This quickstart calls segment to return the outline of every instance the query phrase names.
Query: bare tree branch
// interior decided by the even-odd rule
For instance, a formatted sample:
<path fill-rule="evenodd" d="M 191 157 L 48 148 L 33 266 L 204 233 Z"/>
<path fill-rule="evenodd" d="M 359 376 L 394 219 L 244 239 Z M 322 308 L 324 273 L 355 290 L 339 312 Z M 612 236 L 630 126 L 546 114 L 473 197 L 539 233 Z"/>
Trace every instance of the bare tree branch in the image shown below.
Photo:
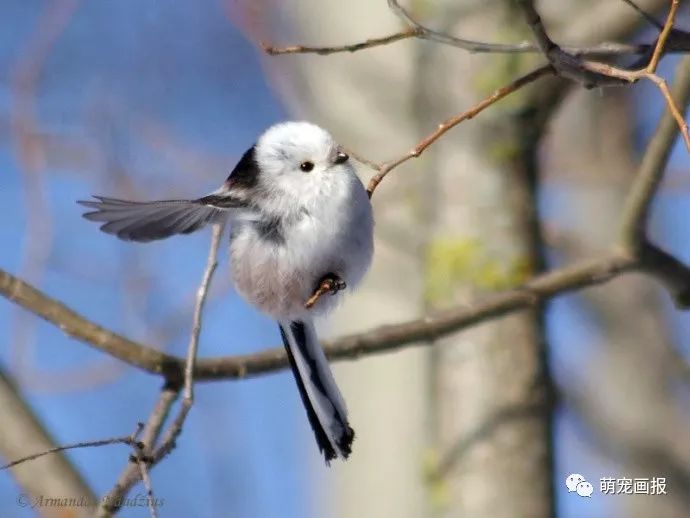
<path fill-rule="evenodd" d="M 636 244 L 646 241 L 646 226 L 649 216 L 650 207 L 659 186 L 678 131 L 678 127 L 674 115 L 669 111 L 665 112 L 658 125 L 648 146 L 638 170 L 637 177 L 627 201 L 622 217 L 621 240 L 628 248 L 634 248 Z M 688 106 L 690 94 L 690 67 L 685 63 L 686 57 L 676 71 L 674 88 L 671 94 L 681 106 Z"/>
<path fill-rule="evenodd" d="M 5 459 L 22 459 L 38 451 L 53 450 L 56 443 L 39 419 L 28 406 L 13 381 L 0 370 L 0 446 L 0 454 Z M 21 466 L 14 463 L 7 467 L 22 490 L 33 499 L 46 495 L 70 495 L 76 498 L 83 497 L 89 501 L 95 501 L 96 497 L 86 482 L 62 451 L 58 451 L 53 455 L 47 456 L 30 465 Z M 83 509 L 75 509 L 74 516 L 88 516 Z"/>
<path fill-rule="evenodd" d="M 648 243 L 632 246 L 624 239 L 622 244 L 623 252 L 615 251 L 598 259 L 588 261 L 541 275 L 519 288 L 492 295 L 468 308 L 456 308 L 405 323 L 382 327 L 363 333 L 324 343 L 328 356 L 333 359 L 349 358 L 396 349 L 424 340 L 430 340 L 534 304 L 560 294 L 604 282 L 627 271 L 640 270 L 654 273 L 668 284 L 684 288 L 686 271 L 677 260 L 671 261 L 668 255 Z M 173 383 L 179 383 L 184 379 L 183 372 L 185 362 L 180 358 L 165 354 L 127 339 L 87 320 L 70 309 L 8 273 L 0 270 L 0 293 L 26 309 L 57 325 L 66 333 L 130 364 L 156 374 L 160 374 Z M 658 179 L 650 183 L 649 178 L 662 175 L 668 158 L 666 148 L 678 132 L 677 125 L 672 129 L 663 123 L 646 152 L 636 181 L 631 190 L 630 206 L 623 218 L 622 226 L 626 229 L 632 220 L 638 227 L 641 215 L 658 187 Z M 288 365 L 283 348 L 276 348 L 250 355 L 199 360 L 194 371 L 195 380 L 240 378 L 278 370 Z M 686 104 L 688 97 L 688 82 L 684 74 L 688 73 L 690 61 L 686 58 L 680 63 L 674 94 Z M 684 289 L 677 296 L 682 307 Z M 639 198 L 645 202 L 641 205 L 632 201 Z"/>
<path fill-rule="evenodd" d="M 115 444 L 125 444 L 133 447 L 138 442 L 138 436 L 143 428 L 143 424 L 139 423 L 135 432 L 126 436 L 90 441 L 81 442 L 68 445 L 54 447 L 47 450 L 22 457 L 0 467 L 0 471 L 10 468 L 28 461 L 36 459 L 46 455 L 73 449 L 92 447 L 97 447 Z"/>
<path fill-rule="evenodd" d="M 151 518 L 158 518 L 158 515 L 151 481 L 148 466 L 149 459 L 144 456 L 144 444 L 135 444 L 134 446 L 136 454 L 131 460 L 136 463 L 139 469 L 139 473 L 142 481 L 147 492 L 147 502 Z"/>
<path fill-rule="evenodd" d="M 673 98 L 664 79 L 656 74 L 656 70 L 668 40 L 673 30 L 673 25 L 679 4 L 678 0 L 671 0 L 671 7 L 665 23 L 648 63 L 642 70 L 628 70 L 602 63 L 591 61 L 585 61 L 576 56 L 564 51 L 550 39 L 534 6 L 534 0 L 519 0 L 519 4 L 525 14 L 525 18 L 533 33 L 540 49 L 559 75 L 579 83 L 586 87 L 620 85 L 624 82 L 634 83 L 641 79 L 647 79 L 651 81 L 659 88 L 680 129 L 687 147 L 690 152 L 690 134 L 688 127 Z"/>
<path fill-rule="evenodd" d="M 143 432 L 142 441 L 143 445 L 142 452 L 143 457 L 151 463 L 151 453 L 173 405 L 177 399 L 180 389 L 166 384 L 163 388 L 153 410 L 150 415 Z M 135 463 L 130 462 L 124 470 L 109 493 L 103 497 L 97 510 L 96 515 L 100 517 L 108 517 L 119 510 L 124 496 L 127 492 L 141 477 L 140 467 Z"/>
<path fill-rule="evenodd" d="M 583 61 L 580 57 L 563 50 L 549 38 L 532 0 L 519 0 L 519 4 L 523 9 L 527 22 L 536 38 L 538 47 L 549 61 L 550 65 L 540 67 L 497 90 L 491 95 L 468 110 L 450 118 L 440 124 L 437 130 L 421 140 L 412 150 L 398 157 L 382 163 L 378 163 L 362 157 L 356 153 L 351 153 L 354 158 L 378 172 L 370 179 L 367 189 L 371 197 L 383 178 L 395 168 L 412 158 L 416 158 L 446 132 L 462 122 L 472 118 L 491 105 L 521 88 L 548 74 L 555 74 L 572 80 L 590 88 L 596 86 L 618 86 L 635 82 L 643 78 L 649 79 L 660 89 L 683 135 L 686 145 L 690 151 L 690 132 L 664 80 L 655 73 L 660 59 L 671 34 L 679 0 L 672 0 L 669 14 L 646 67 L 640 70 L 631 71 L 592 61 Z M 393 0 L 389 0 L 389 6 L 409 23 L 415 23 L 403 8 Z"/>
<path fill-rule="evenodd" d="M 358 358 L 363 355 L 390 351 L 434 339 L 535 304 L 561 294 L 606 282 L 627 271 L 635 270 L 638 262 L 626 254 L 613 253 L 593 260 L 583 262 L 538 276 L 521 287 L 494 294 L 470 307 L 455 308 L 404 323 L 379 327 L 370 331 L 324 342 L 324 349 L 331 360 Z M 99 327 L 0 269 L 0 293 L 31 311 L 59 325 L 66 333 L 110 354 L 116 350 L 118 358 L 134 366 L 177 382 L 183 379 L 184 360 L 131 341 L 117 334 Z M 256 354 L 198 359 L 193 377 L 198 381 L 241 378 L 263 374 L 285 368 L 288 364 L 284 348 L 272 348 Z M 62 315 L 66 310 L 70 319 L 66 322 L 46 318 L 47 314 L 54 318 L 56 305 Z M 82 333 L 82 328 L 90 329 L 98 327 L 98 334 Z"/>
<path fill-rule="evenodd" d="M 524 75 L 495 91 L 489 96 L 471 108 L 440 123 L 435 131 L 425 137 L 409 152 L 398 157 L 382 163 L 376 164 L 353 155 L 358 160 L 378 171 L 378 173 L 370 179 L 367 190 L 371 198 L 377 187 L 387 174 L 403 163 L 413 158 L 419 157 L 425 150 L 448 131 L 462 122 L 473 118 L 485 109 L 514 92 L 546 75 L 553 74 L 554 70 L 549 64 L 538 68 Z"/>
<path fill-rule="evenodd" d="M 179 391 L 165 387 L 157 404 L 149 419 L 145 436 L 146 442 L 142 446 L 134 464 L 136 468 L 127 467 L 113 488 L 104 499 L 99 511 L 99 516 L 106 516 L 119 508 L 119 503 L 134 484 L 143 479 L 149 498 L 149 507 L 152 518 L 156 518 L 156 508 L 153 502 L 153 493 L 148 473 L 148 465 L 154 466 L 173 450 L 177 438 L 181 432 L 188 414 L 194 402 L 194 393 L 193 389 L 197 352 L 202 323 L 203 310 L 213 276 L 217 266 L 217 257 L 225 226 L 221 223 L 213 225 L 213 233 L 206 266 L 197 294 L 193 318 L 193 323 L 187 355 L 184 365 L 184 395 L 179 411 L 163 437 L 159 445 L 154 448 L 164 422 Z"/>
<path fill-rule="evenodd" d="M 387 36 L 369 39 L 351 44 L 328 46 L 315 46 L 293 45 L 281 47 L 272 45 L 265 42 L 260 42 L 261 47 L 268 55 L 297 54 L 309 54 L 328 55 L 341 52 L 353 52 L 395 43 L 401 40 L 413 38 L 430 41 L 458 48 L 473 53 L 493 53 L 504 54 L 537 53 L 542 52 L 539 45 L 527 41 L 511 44 L 482 42 L 460 38 L 428 28 L 414 19 L 406 9 L 401 6 L 397 0 L 388 0 L 388 4 L 392 12 L 405 23 L 406 28 Z M 607 42 L 599 44 L 586 46 L 569 45 L 561 47 L 566 53 L 576 56 L 601 59 L 630 55 L 647 55 L 654 47 L 654 43 L 632 44 Z M 668 47 L 668 52 L 684 53 L 690 51 L 690 34 L 684 31 L 674 30 L 671 36 Z M 662 25 L 652 18 L 649 14 L 635 6 L 636 10 L 646 19 L 661 29 Z M 629 5 L 633 5 L 631 1 L 625 0 Z"/>
<path fill-rule="evenodd" d="M 312 47 L 300 45 L 281 47 L 272 46 L 264 42 L 259 42 L 265 52 L 270 55 L 292 54 L 299 53 L 313 53 L 321 55 L 328 55 L 343 52 L 355 52 L 364 49 L 393 43 L 402 40 L 411 38 L 420 37 L 419 32 L 414 29 L 406 29 L 384 37 L 368 39 L 362 42 L 337 46 L 327 47 Z"/>
<path fill-rule="evenodd" d="M 622 79 L 610 76 L 588 69 L 579 56 L 565 51 L 550 38 L 535 7 L 533 0 L 518 0 L 518 4 L 524 13 L 525 19 L 533 34 L 539 49 L 560 76 L 576 81 L 586 87 L 620 85 L 624 83 Z"/>

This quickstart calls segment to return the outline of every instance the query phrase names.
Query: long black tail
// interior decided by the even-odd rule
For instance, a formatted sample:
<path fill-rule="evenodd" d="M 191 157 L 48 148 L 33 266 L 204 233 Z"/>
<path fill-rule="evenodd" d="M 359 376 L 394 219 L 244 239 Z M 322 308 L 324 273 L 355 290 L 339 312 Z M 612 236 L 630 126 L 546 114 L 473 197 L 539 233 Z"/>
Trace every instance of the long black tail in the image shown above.
<path fill-rule="evenodd" d="M 317 339 L 313 323 L 308 321 L 279 322 L 281 334 L 295 379 L 309 420 L 314 432 L 318 446 L 327 462 L 338 457 L 347 458 L 351 452 L 351 445 L 354 438 L 354 432 L 347 420 L 347 413 L 343 398 L 336 384 L 324 353 Z"/>

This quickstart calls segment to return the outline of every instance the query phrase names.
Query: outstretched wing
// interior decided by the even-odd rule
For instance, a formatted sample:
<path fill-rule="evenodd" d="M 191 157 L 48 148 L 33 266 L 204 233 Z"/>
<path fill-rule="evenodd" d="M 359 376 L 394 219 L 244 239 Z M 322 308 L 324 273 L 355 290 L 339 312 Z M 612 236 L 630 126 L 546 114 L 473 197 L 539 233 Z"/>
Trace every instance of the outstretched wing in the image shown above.
<path fill-rule="evenodd" d="M 98 196 L 94 196 L 95 200 L 79 201 L 81 205 L 95 210 L 82 215 L 88 220 L 102 222 L 101 231 L 115 235 L 120 239 L 143 242 L 165 238 L 177 234 L 187 234 L 195 231 L 210 223 L 218 222 L 227 217 L 233 209 L 239 209 L 244 206 L 243 202 L 230 196 L 215 193 L 196 200 L 169 200 L 138 202 Z"/>
<path fill-rule="evenodd" d="M 170 200 L 139 202 L 96 196 L 94 200 L 77 202 L 82 205 L 95 210 L 82 215 L 89 220 L 102 222 L 101 231 L 115 235 L 121 239 L 143 242 L 165 238 L 177 234 L 185 234 L 193 232 L 208 224 L 221 221 L 231 214 L 236 214 L 251 219 L 258 217 L 251 207 L 252 191 L 258 183 L 259 170 L 255 158 L 255 149 L 253 145 L 241 158 L 224 184 L 217 190 L 201 198 L 194 200 Z"/>

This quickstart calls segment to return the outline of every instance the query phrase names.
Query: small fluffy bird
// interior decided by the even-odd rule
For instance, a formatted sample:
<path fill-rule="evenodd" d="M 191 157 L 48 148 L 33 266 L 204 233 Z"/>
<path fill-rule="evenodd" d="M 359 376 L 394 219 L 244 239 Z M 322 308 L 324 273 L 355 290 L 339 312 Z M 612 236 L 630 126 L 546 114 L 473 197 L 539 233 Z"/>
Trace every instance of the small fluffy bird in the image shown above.
<path fill-rule="evenodd" d="M 132 201 L 99 196 L 78 203 L 95 210 L 83 214 L 86 219 L 103 223 L 100 230 L 124 240 L 145 242 L 193 232 L 208 224 L 229 220 L 231 268 L 236 289 L 250 304 L 277 320 L 297 386 L 319 448 L 327 462 L 338 457 L 345 458 L 350 454 L 354 433 L 348 422 L 346 406 L 316 335 L 313 318 L 333 308 L 342 296 L 341 289 L 358 285 L 370 266 L 373 252 L 373 217 L 369 197 L 347 155 L 326 130 L 306 122 L 286 122 L 270 127 L 243 156 L 222 186 L 206 196 L 190 200 Z M 304 305 L 321 286 L 328 287 L 333 296 L 322 296 L 308 309 Z"/>

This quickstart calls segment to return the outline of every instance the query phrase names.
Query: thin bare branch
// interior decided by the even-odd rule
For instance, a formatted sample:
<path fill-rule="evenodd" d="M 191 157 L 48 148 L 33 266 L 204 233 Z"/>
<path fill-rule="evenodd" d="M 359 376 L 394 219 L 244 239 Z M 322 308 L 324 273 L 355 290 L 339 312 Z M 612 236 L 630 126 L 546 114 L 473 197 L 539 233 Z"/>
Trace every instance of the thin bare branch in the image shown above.
<path fill-rule="evenodd" d="M 355 159 L 377 171 L 370 180 L 367 188 L 370 198 L 380 183 L 391 171 L 410 159 L 420 156 L 423 151 L 456 125 L 475 116 L 489 106 L 526 85 L 548 74 L 555 74 L 579 83 L 588 88 L 606 86 L 618 86 L 635 82 L 644 77 L 655 83 L 664 97 L 680 128 L 689 150 L 690 150 L 690 132 L 671 95 L 664 80 L 654 73 L 671 34 L 679 0 L 673 0 L 669 14 L 654 48 L 650 61 L 645 69 L 633 71 L 625 70 L 603 63 L 581 60 L 582 54 L 564 50 L 549 37 L 532 0 L 517 0 L 537 41 L 537 47 L 551 63 L 531 72 L 502 87 L 470 109 L 448 119 L 439 125 L 438 129 L 420 141 L 412 150 L 398 157 L 382 163 L 377 163 L 355 153 L 350 153 Z M 396 0 L 388 0 L 389 6 L 394 13 L 407 23 L 417 37 L 424 38 L 430 34 L 448 41 L 452 40 L 467 50 L 477 50 L 472 44 L 477 43 L 458 39 L 432 31 L 420 25 L 409 14 Z M 310 47 L 311 51 L 318 48 Z"/>
<path fill-rule="evenodd" d="M 143 432 L 142 439 L 143 447 L 142 451 L 145 458 L 150 462 L 152 447 L 158 439 L 161 430 L 180 391 L 179 387 L 173 387 L 166 384 L 163 388 L 153 410 L 150 415 Z M 135 463 L 129 462 L 126 467 L 109 493 L 101 499 L 99 507 L 96 512 L 97 517 L 108 517 L 119 510 L 125 494 L 141 477 L 140 467 Z"/>
<path fill-rule="evenodd" d="M 415 30 L 416 36 L 420 39 L 424 39 L 463 49 L 471 52 L 482 53 L 490 52 L 499 53 L 507 53 L 534 52 L 538 50 L 531 43 L 526 41 L 516 44 L 487 43 L 463 39 L 452 36 L 445 33 L 439 32 L 424 26 L 418 22 L 401 6 L 397 0 L 388 0 L 388 5 L 392 12 L 406 24 L 410 28 Z"/>
<path fill-rule="evenodd" d="M 624 84 L 626 80 L 610 75 L 604 74 L 594 69 L 587 68 L 579 56 L 564 50 L 550 38 L 536 9 L 533 0 L 518 0 L 518 4 L 522 9 L 526 22 L 533 34 L 539 49 L 560 76 L 574 81 L 588 88 L 599 86 L 608 86 Z"/>
<path fill-rule="evenodd" d="M 436 130 L 421 140 L 412 150 L 401 156 L 373 166 L 379 172 L 370 179 L 367 190 L 371 198 L 377 187 L 387 174 L 406 161 L 419 156 L 431 145 L 448 131 L 462 122 L 473 118 L 485 109 L 525 86 L 547 75 L 555 73 L 551 65 L 544 65 L 522 76 L 508 84 L 496 90 L 492 94 L 469 109 L 442 122 Z"/>
<path fill-rule="evenodd" d="M 668 108 L 676 123 L 688 150 L 690 151 L 690 134 L 688 130 L 688 125 L 675 100 L 669 89 L 665 80 L 656 74 L 649 74 L 648 79 L 657 85 L 665 100 Z"/>
<path fill-rule="evenodd" d="M 135 432 L 126 436 L 90 441 L 81 442 L 72 444 L 55 447 L 47 450 L 17 459 L 0 467 L 0 471 L 4 470 L 35 459 L 51 454 L 73 449 L 96 447 L 115 444 L 125 444 L 130 446 L 134 446 L 143 427 L 143 423 L 139 423 Z"/>
<path fill-rule="evenodd" d="M 370 331 L 323 342 L 329 359 L 353 359 L 368 354 L 387 352 L 437 338 L 535 304 L 563 293 L 606 282 L 618 275 L 634 269 L 637 263 L 626 254 L 613 253 L 538 276 L 520 288 L 493 294 L 471 306 L 455 308 L 403 323 L 378 327 Z M 283 369 L 289 364 L 283 347 L 279 347 L 248 355 L 198 359 L 193 377 L 197 381 L 244 378 Z M 179 383 L 183 378 L 185 360 L 134 342 L 101 328 L 100 341 L 91 342 L 81 339 L 105 352 L 116 349 L 121 360 L 155 374 L 160 374 Z M 29 310 L 42 316 L 38 311 L 49 312 L 53 305 L 64 306 L 46 297 L 22 281 L 0 270 L 0 293 L 8 295 L 8 285 L 15 295 L 8 297 Z M 67 326 L 55 321 L 68 334 L 76 336 L 79 327 L 95 325 L 68 309 L 71 319 Z M 32 289 L 30 298 L 24 296 L 24 289 Z M 102 346 L 105 341 L 107 348 Z"/>
<path fill-rule="evenodd" d="M 146 455 L 150 456 L 159 437 L 162 429 L 169 415 L 171 409 L 178 397 L 180 392 L 179 388 L 166 384 L 161 391 L 159 398 L 153 410 L 150 415 L 143 432 L 142 441 L 145 446 L 144 450 Z"/>
<path fill-rule="evenodd" d="M 624 273 L 641 267 L 639 260 L 627 253 L 614 252 L 595 259 L 583 262 L 538 276 L 521 287 L 493 294 L 471 306 L 451 309 L 408 322 L 379 327 L 369 331 L 324 342 L 324 348 L 330 360 L 355 359 L 364 355 L 381 353 L 416 345 L 424 345 L 440 337 L 528 307 L 562 294 L 606 282 Z M 274 348 L 248 355 L 213 358 L 203 358 L 198 361 L 193 375 L 196 382 L 223 379 L 237 379 L 269 373 L 285 368 L 289 364 L 284 348 Z M 147 371 L 180 380 L 186 362 L 181 358 L 161 353 L 146 346 L 131 342 L 111 332 L 106 335 L 109 343 L 116 343 L 122 360 Z M 0 293 L 6 293 L 6 278 L 12 278 L 11 286 L 28 286 L 0 269 Z M 91 322 L 79 317 L 80 321 L 73 321 L 69 324 L 92 326 Z M 91 343 L 96 347 L 100 348 L 100 343 Z M 27 305 L 27 309 L 32 310 L 32 305 Z"/>
<path fill-rule="evenodd" d="M 184 379 L 184 395 L 180 409 L 172 424 L 167 431 L 160 445 L 152 455 L 158 461 L 170 452 L 174 446 L 174 442 L 181 432 L 184 423 L 194 401 L 193 384 L 200 332 L 201 332 L 203 310 L 212 278 L 217 266 L 217 257 L 224 230 L 224 223 L 214 224 L 212 239 L 205 271 L 199 288 L 197 292 L 196 302 L 193 319 L 193 326 L 185 364 Z"/>
<path fill-rule="evenodd" d="M 139 469 L 139 473 L 147 493 L 147 502 L 151 518 L 158 518 L 157 507 L 155 501 L 152 484 L 148 468 L 149 459 L 145 456 L 143 444 L 135 444 L 134 447 L 135 451 L 135 455 L 133 460 L 137 465 Z"/>
<path fill-rule="evenodd" d="M 455 47 L 472 52 L 489 52 L 506 53 L 539 52 L 538 48 L 526 41 L 518 44 L 487 43 L 459 38 L 431 29 L 419 23 L 395 0 L 387 0 L 390 10 L 405 23 L 406 28 L 400 31 L 384 37 L 372 38 L 352 44 L 333 46 L 312 46 L 294 45 L 281 47 L 273 46 L 264 42 L 259 42 L 266 54 L 273 55 L 304 53 L 310 53 L 325 55 L 342 52 L 353 52 L 394 43 L 401 40 L 412 38 L 432 41 Z"/>
<path fill-rule="evenodd" d="M 679 128 L 687 149 L 690 151 L 690 132 L 682 114 L 668 88 L 666 81 L 656 74 L 658 63 L 665 51 L 665 46 L 673 29 L 673 25 L 679 4 L 679 0 L 671 0 L 671 7 L 662 31 L 658 39 L 648 65 L 641 70 L 630 71 L 604 64 L 593 62 L 584 62 L 587 69 L 596 70 L 604 75 L 620 78 L 632 83 L 640 79 L 646 79 L 654 83 L 662 94 L 671 113 Z"/>
<path fill-rule="evenodd" d="M 649 63 L 646 69 L 647 72 L 651 74 L 655 73 L 659 62 L 666 46 L 669 36 L 671 33 L 679 4 L 679 0 L 671 0 L 671 5 L 667 19 L 659 36 Z"/>
<path fill-rule="evenodd" d="M 104 499 L 99 511 L 99 516 L 107 516 L 118 509 L 118 504 L 135 483 L 142 479 L 149 495 L 149 507 L 152 517 L 156 518 L 156 509 L 151 484 L 148 478 L 148 467 L 156 464 L 171 452 L 175 446 L 175 441 L 181 432 L 189 412 L 193 406 L 194 398 L 193 388 L 200 333 L 202 328 L 202 319 L 203 311 L 212 279 L 217 266 L 217 257 L 225 226 L 223 223 L 213 225 L 212 237 L 206 267 L 196 297 L 191 335 L 184 367 L 184 396 L 177 414 L 165 433 L 159 445 L 153 448 L 179 391 L 166 386 L 150 418 L 145 433 L 145 442 L 136 458 L 135 467 L 128 466 L 122 474 L 113 488 Z"/>
<path fill-rule="evenodd" d="M 205 303 L 213 276 L 218 264 L 217 259 L 219 249 L 225 227 L 224 223 L 218 223 L 213 226 L 211 243 L 206 266 L 201 283 L 198 289 L 196 297 L 196 302 L 193 317 L 193 325 L 189 343 L 186 363 L 185 367 L 184 390 L 184 400 L 191 408 L 194 396 L 193 392 L 194 374 L 194 369 L 198 352 L 199 338 L 202 326 L 202 316 Z"/>
<path fill-rule="evenodd" d="M 659 187 L 674 143 L 679 129 L 677 114 L 669 108 L 661 118 L 649 143 L 645 154 L 639 167 L 638 173 L 623 211 L 621 229 L 621 242 L 625 248 L 634 249 L 640 244 L 646 241 L 645 234 L 651 203 Z M 684 110 L 690 101 L 690 57 L 684 57 L 676 68 L 673 91 L 668 97 L 675 98 Z"/>
<path fill-rule="evenodd" d="M 388 4 L 392 12 L 406 24 L 405 29 L 387 36 L 369 39 L 351 44 L 328 46 L 314 46 L 294 45 L 279 47 L 263 42 L 259 43 L 267 54 L 272 55 L 311 53 L 321 55 L 328 55 L 341 52 L 354 52 L 394 43 L 401 40 L 413 38 L 430 41 L 458 48 L 473 53 L 499 53 L 503 54 L 536 53 L 541 52 L 539 46 L 527 41 L 516 43 L 500 43 L 482 42 L 460 38 L 434 30 L 421 24 L 404 8 L 396 0 L 389 0 Z M 628 55 L 645 55 L 653 48 L 653 44 L 646 43 L 638 44 L 630 44 L 611 42 L 605 42 L 599 44 L 586 46 L 564 45 L 561 50 L 571 55 L 592 58 L 609 58 Z M 672 31 L 667 51 L 684 53 L 690 51 L 690 39 L 685 31 Z M 662 25 L 635 6 L 642 16 L 660 29 Z M 624 0 L 631 5 L 635 5 L 628 0 Z"/>
<path fill-rule="evenodd" d="M 637 70 L 627 70 L 604 63 L 583 60 L 579 57 L 564 51 L 550 39 L 532 0 L 517 0 L 524 13 L 526 21 L 533 33 L 538 45 L 559 76 L 567 78 L 581 84 L 587 88 L 606 86 L 619 86 L 626 83 L 634 83 L 641 79 L 647 79 L 654 83 L 662 94 L 682 133 L 686 146 L 690 152 L 690 132 L 664 80 L 655 73 L 659 62 L 664 53 L 670 36 L 673 32 L 673 25 L 679 4 L 679 0 L 672 0 L 668 15 L 648 63 L 645 68 Z"/>
<path fill-rule="evenodd" d="M 299 45 L 280 47 L 272 46 L 264 42 L 259 42 L 262 48 L 268 55 L 295 54 L 313 53 L 321 55 L 327 55 L 344 52 L 355 52 L 361 50 L 393 43 L 401 40 L 418 37 L 418 32 L 414 29 L 410 28 L 382 37 L 369 39 L 356 43 L 337 46 L 325 47 L 314 47 Z"/>

